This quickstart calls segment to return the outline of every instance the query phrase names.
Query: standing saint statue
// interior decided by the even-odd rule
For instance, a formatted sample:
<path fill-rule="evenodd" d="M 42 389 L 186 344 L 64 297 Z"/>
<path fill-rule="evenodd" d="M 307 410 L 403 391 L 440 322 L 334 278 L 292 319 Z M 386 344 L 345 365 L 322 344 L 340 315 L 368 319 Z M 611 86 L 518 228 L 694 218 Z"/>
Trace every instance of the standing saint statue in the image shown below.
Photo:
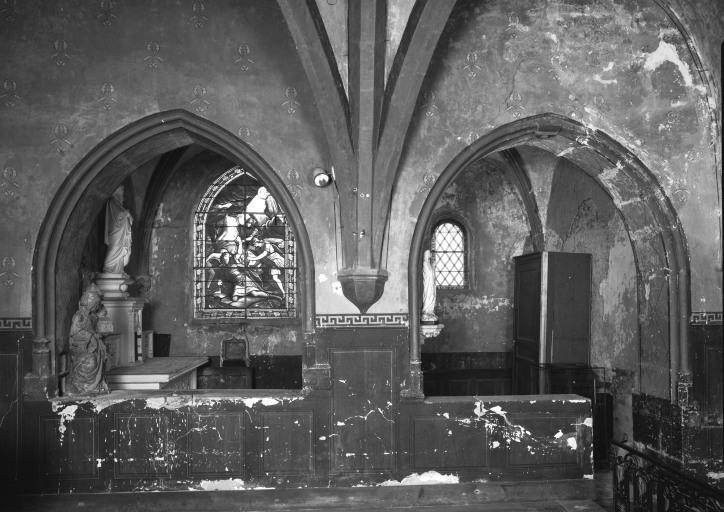
<path fill-rule="evenodd" d="M 106 209 L 106 219 L 105 242 L 108 247 L 103 267 L 103 272 L 113 274 L 124 274 L 124 269 L 129 261 L 131 252 L 132 230 L 132 225 L 133 219 L 130 213 L 123 205 L 124 186 L 120 186 L 114 193 L 112 197 L 107 204 Z"/>
<path fill-rule="evenodd" d="M 422 271 L 423 283 L 422 308 L 421 323 L 436 323 L 438 319 L 434 312 L 436 301 L 436 283 L 435 272 L 431 260 L 431 250 L 425 250 L 423 257 Z"/>
<path fill-rule="evenodd" d="M 69 373 L 67 379 L 66 393 L 70 395 L 82 395 L 108 392 L 108 387 L 104 378 L 104 366 L 107 352 L 102 338 L 104 334 L 112 331 L 113 327 L 102 304 L 98 288 L 92 283 L 84 292 L 79 302 L 79 307 L 72 319 L 69 340 Z"/>

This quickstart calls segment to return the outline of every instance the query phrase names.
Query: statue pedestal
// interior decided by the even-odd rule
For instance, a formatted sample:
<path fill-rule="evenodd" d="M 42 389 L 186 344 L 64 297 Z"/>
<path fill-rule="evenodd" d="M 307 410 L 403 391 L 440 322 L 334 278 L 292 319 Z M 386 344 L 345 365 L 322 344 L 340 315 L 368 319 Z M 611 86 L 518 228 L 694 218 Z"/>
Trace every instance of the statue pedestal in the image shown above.
<path fill-rule="evenodd" d="M 114 325 L 114 339 L 109 341 L 118 345 L 110 349 L 114 354 L 114 363 L 120 366 L 125 366 L 136 362 L 136 355 L 137 337 L 140 344 L 142 331 L 142 311 L 147 299 L 129 297 L 123 298 L 103 296 L 102 303 Z"/>
<path fill-rule="evenodd" d="M 127 291 L 128 285 L 134 282 L 127 274 L 101 273 L 95 277 L 95 284 L 99 289 L 103 299 L 126 299 L 129 295 Z"/>
<path fill-rule="evenodd" d="M 437 337 L 440 333 L 444 327 L 444 324 L 437 323 L 433 324 L 428 324 L 422 323 L 420 326 L 420 331 L 422 338 L 423 343 L 429 338 Z"/>

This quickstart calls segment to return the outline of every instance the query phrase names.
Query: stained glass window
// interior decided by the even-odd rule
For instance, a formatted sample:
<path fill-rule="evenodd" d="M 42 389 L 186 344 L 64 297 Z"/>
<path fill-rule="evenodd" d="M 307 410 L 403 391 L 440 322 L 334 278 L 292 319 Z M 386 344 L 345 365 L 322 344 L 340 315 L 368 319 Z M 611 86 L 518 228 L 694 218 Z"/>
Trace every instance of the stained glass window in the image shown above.
<path fill-rule="evenodd" d="M 294 235 L 285 214 L 273 196 L 258 178 L 239 166 L 227 171 L 213 182 L 201 199 L 195 213 L 194 232 L 194 312 L 196 318 L 214 319 L 233 318 L 287 318 L 296 316 L 296 284 L 297 273 Z"/>
<path fill-rule="evenodd" d="M 435 273 L 437 288 L 459 289 L 465 287 L 467 283 L 466 269 L 465 236 L 462 226 L 454 222 L 448 221 L 442 221 L 434 227 L 431 245 L 431 251 Z"/>

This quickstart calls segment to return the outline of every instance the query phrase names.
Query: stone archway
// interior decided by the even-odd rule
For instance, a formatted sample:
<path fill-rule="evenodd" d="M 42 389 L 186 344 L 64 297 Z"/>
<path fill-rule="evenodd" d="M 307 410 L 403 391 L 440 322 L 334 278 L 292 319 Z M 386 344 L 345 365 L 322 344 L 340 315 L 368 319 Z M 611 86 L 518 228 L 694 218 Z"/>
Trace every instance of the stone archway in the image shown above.
<path fill-rule="evenodd" d="M 655 177 L 634 154 L 604 133 L 557 114 L 547 113 L 515 121 L 491 131 L 459 153 L 442 172 L 423 205 L 413 235 L 408 263 L 410 336 L 410 373 L 404 395 L 411 397 L 422 397 L 420 361 L 421 339 L 419 328 L 420 323 L 419 272 L 423 250 L 423 243 L 435 205 L 445 189 L 463 169 L 475 161 L 496 152 L 510 149 L 524 144 L 538 147 L 560 157 L 566 158 L 589 174 L 611 197 L 622 218 L 632 246 L 636 265 L 639 315 L 639 343 L 646 342 L 648 346 L 667 349 L 646 370 L 650 373 L 648 385 L 652 388 L 667 380 L 670 398 L 674 401 L 680 376 L 688 373 L 687 320 L 690 306 L 688 250 L 682 226 L 672 205 Z M 654 300 L 654 297 L 668 297 L 668 300 Z"/>
<path fill-rule="evenodd" d="M 268 186 L 282 205 L 297 235 L 301 325 L 305 333 L 314 331 L 314 264 L 308 235 L 299 210 L 280 177 L 253 149 L 229 132 L 209 121 L 183 110 L 174 110 L 151 115 L 128 125 L 105 139 L 87 154 L 70 173 L 55 195 L 41 225 L 33 256 L 33 330 L 36 341 L 34 349 L 33 372 L 36 376 L 56 375 L 56 345 L 61 333 L 67 331 L 74 302 L 68 300 L 68 290 L 77 288 L 79 278 L 68 274 L 67 269 L 77 268 L 83 247 L 77 240 L 84 239 L 88 232 L 87 220 L 96 216 L 112 193 L 137 167 L 155 157 L 181 147 L 196 144 L 215 152 L 238 164 L 252 169 Z M 305 350 L 313 356 L 308 363 L 314 366 L 313 351 Z"/>

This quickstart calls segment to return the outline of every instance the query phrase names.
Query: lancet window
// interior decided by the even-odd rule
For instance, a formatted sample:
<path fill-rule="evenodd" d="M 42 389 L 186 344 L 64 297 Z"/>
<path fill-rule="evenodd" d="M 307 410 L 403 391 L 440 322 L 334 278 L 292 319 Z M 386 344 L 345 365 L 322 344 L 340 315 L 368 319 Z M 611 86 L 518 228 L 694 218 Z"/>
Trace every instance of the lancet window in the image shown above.
<path fill-rule="evenodd" d="M 289 318 L 297 316 L 296 307 L 297 269 L 294 234 L 283 210 L 274 196 L 259 178 L 241 167 L 234 167 L 223 174 L 213 182 L 201 199 L 195 212 L 193 237 L 194 255 L 193 271 L 194 293 L 194 315 L 196 319 L 251 318 Z"/>

